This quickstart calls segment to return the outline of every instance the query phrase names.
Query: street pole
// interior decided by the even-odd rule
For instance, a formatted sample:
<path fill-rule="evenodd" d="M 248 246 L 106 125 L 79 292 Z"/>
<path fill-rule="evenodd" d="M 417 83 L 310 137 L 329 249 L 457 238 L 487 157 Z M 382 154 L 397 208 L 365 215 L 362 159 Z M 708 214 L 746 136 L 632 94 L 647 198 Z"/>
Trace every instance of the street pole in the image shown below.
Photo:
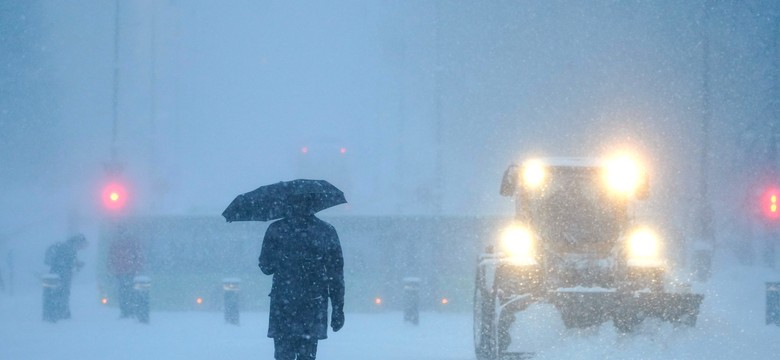
<path fill-rule="evenodd" d="M 149 153 L 150 159 L 149 163 L 150 169 L 149 171 L 150 189 L 152 193 L 150 200 L 151 211 L 156 213 L 159 209 L 163 191 L 162 181 L 159 175 L 159 171 L 156 148 L 157 134 L 157 126 L 156 122 L 157 110 L 156 87 L 157 77 L 156 68 L 156 56 L 157 18 L 156 3 L 152 3 L 151 6 L 150 56 L 150 81 L 149 85 L 150 97 L 150 115 L 150 131 L 149 144 L 150 148 Z"/>
<path fill-rule="evenodd" d="M 772 45 L 773 46 L 772 71 L 771 97 L 770 104 L 771 109 L 770 132 L 771 136 L 768 155 L 772 180 L 777 182 L 779 173 L 778 169 L 778 158 L 777 141 L 780 130 L 780 98 L 780 70 L 780 42 L 780 10 L 776 7 L 773 14 Z M 778 233 L 776 229 L 772 227 L 769 234 L 765 239 L 763 257 L 765 265 L 773 269 L 776 267 L 776 245 L 778 241 Z"/>
<path fill-rule="evenodd" d="M 118 94 L 119 90 L 118 86 L 119 74 L 119 64 L 118 60 L 119 56 L 119 31 L 120 9 L 120 0 L 116 0 L 115 5 L 114 53 L 113 63 L 114 67 L 113 76 L 113 86 L 112 109 L 112 133 L 110 155 L 112 164 L 116 164 L 117 156 L 117 151 L 116 147 L 118 128 Z"/>
<path fill-rule="evenodd" d="M 435 45 L 435 63 L 436 69 L 434 69 L 435 83 L 434 95 L 435 107 L 435 141 L 436 151 L 433 194 L 434 210 L 436 215 L 441 215 L 443 208 L 443 194 L 444 188 L 443 163 L 443 142 L 442 107 L 442 87 L 443 69 L 441 53 L 442 42 L 441 38 L 442 18 L 441 1 L 436 1 L 434 5 L 435 7 Z"/>
<path fill-rule="evenodd" d="M 104 164 L 104 172 L 109 176 L 117 176 L 121 171 L 123 166 L 119 163 L 118 156 L 117 144 L 118 132 L 118 113 L 119 91 L 119 66 L 119 45 L 120 35 L 119 31 L 120 27 L 120 0 L 115 1 L 115 17 L 113 67 L 112 104 L 112 128 L 110 150 L 110 160 Z"/>
<path fill-rule="evenodd" d="M 711 36 L 710 25 L 710 12 L 714 2 L 706 0 L 705 4 L 702 34 L 702 59 L 703 63 L 702 86 L 701 148 L 700 157 L 700 176 L 699 183 L 698 234 L 699 238 L 696 245 L 697 249 L 694 253 L 695 258 L 694 263 L 696 278 L 700 281 L 707 281 L 711 274 L 711 265 L 715 250 L 715 244 L 712 223 L 713 212 L 709 201 L 709 183 L 708 179 L 709 165 L 710 139 L 712 111 L 711 104 L 711 72 L 710 63 L 711 57 L 710 40 Z"/>

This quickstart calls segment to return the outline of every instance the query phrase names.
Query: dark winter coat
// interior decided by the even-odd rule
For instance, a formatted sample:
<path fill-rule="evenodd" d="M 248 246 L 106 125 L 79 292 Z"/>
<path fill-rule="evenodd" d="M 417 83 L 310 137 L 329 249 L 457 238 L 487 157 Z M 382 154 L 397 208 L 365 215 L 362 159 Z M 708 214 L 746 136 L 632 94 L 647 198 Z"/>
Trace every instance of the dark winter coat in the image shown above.
<path fill-rule="evenodd" d="M 266 232 L 259 260 L 259 265 L 264 274 L 273 275 L 269 323 L 268 337 L 301 336 L 309 336 L 315 339 L 327 339 L 328 314 L 328 298 L 334 308 L 343 309 L 344 299 L 343 258 L 339 239 L 334 227 L 312 215 L 282 219 L 270 224 Z"/>
<path fill-rule="evenodd" d="M 141 244 L 137 239 L 130 237 L 123 237 L 114 241 L 111 245 L 109 252 L 108 267 L 111 274 L 118 276 L 133 276 L 139 274 L 144 264 L 144 259 Z"/>
<path fill-rule="evenodd" d="M 78 265 L 77 254 L 78 248 L 72 243 L 67 241 L 54 244 L 47 250 L 46 262 L 50 267 L 50 272 L 59 275 L 61 283 L 68 287 L 71 281 L 74 268 Z"/>

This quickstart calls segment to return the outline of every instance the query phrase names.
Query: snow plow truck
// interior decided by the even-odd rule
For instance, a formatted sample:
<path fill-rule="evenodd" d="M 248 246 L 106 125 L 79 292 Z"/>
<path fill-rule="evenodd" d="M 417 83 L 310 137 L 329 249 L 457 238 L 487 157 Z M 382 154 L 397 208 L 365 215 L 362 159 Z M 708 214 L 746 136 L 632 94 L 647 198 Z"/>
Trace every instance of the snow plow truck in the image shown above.
<path fill-rule="evenodd" d="M 570 158 L 534 159 L 512 165 L 505 171 L 500 190 L 501 195 L 514 198 L 516 209 L 513 221 L 489 243 L 477 261 L 474 301 L 474 341 L 478 360 L 533 358 L 533 349 L 523 349 L 523 339 L 535 334 L 524 334 L 513 341 L 510 329 L 515 322 L 515 315 L 538 303 L 552 304 L 566 328 L 588 328 L 611 321 L 619 332 L 630 332 L 645 319 L 651 317 L 686 326 L 695 326 L 703 295 L 691 293 L 690 286 L 672 286 L 662 241 L 652 229 L 635 218 L 635 206 L 649 195 L 648 174 L 630 156 L 619 156 L 610 159 Z"/>

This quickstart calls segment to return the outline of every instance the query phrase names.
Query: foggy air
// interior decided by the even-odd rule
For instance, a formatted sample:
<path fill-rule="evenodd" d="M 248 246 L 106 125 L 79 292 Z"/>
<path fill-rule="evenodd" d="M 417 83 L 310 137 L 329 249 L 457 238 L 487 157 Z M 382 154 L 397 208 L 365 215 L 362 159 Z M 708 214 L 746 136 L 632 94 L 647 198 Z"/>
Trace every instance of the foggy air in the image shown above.
<path fill-rule="evenodd" d="M 780 273 L 778 267 L 780 172 L 780 5 L 772 1 L 504 1 L 494 2 L 369 0 L 328 2 L 131 0 L 0 1 L 0 359 L 100 358 L 151 359 L 288 358 L 289 348 L 325 359 L 454 359 L 773 358 L 780 350 Z"/>

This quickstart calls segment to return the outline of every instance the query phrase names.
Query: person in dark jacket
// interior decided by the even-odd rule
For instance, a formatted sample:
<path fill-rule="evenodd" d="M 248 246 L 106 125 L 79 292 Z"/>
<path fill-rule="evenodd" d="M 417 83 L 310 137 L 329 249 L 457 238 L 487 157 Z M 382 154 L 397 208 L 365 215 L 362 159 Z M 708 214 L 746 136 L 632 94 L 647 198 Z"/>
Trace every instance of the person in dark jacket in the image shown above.
<path fill-rule="evenodd" d="M 344 299 L 343 256 L 338 236 L 333 226 L 319 219 L 312 214 L 287 217 L 270 224 L 265 235 L 259 259 L 259 266 L 264 274 L 273 275 L 268 332 L 267 336 L 274 339 L 275 360 L 315 360 L 318 340 L 327 339 L 328 311 L 328 299 L 332 305 L 331 326 L 334 332 L 339 331 L 344 324 Z"/>
<path fill-rule="evenodd" d="M 117 237 L 112 243 L 109 250 L 108 268 L 110 272 L 117 279 L 118 301 L 120 312 L 120 318 L 125 318 L 136 315 L 134 310 L 136 305 L 134 299 L 133 280 L 135 276 L 139 275 L 144 263 L 143 255 L 141 245 L 137 239 L 131 236 L 123 225 L 120 225 L 117 230 Z"/>
<path fill-rule="evenodd" d="M 51 293 L 51 300 L 44 304 L 48 307 L 45 312 L 48 315 L 46 320 L 54 322 L 61 319 L 69 319 L 71 316 L 69 303 L 71 283 L 74 271 L 80 270 L 84 264 L 77 259 L 77 252 L 86 247 L 88 243 L 83 234 L 78 234 L 69 238 L 64 242 L 56 243 L 47 248 L 45 261 L 50 267 L 50 273 L 55 274 L 59 276 L 59 285 Z"/>

